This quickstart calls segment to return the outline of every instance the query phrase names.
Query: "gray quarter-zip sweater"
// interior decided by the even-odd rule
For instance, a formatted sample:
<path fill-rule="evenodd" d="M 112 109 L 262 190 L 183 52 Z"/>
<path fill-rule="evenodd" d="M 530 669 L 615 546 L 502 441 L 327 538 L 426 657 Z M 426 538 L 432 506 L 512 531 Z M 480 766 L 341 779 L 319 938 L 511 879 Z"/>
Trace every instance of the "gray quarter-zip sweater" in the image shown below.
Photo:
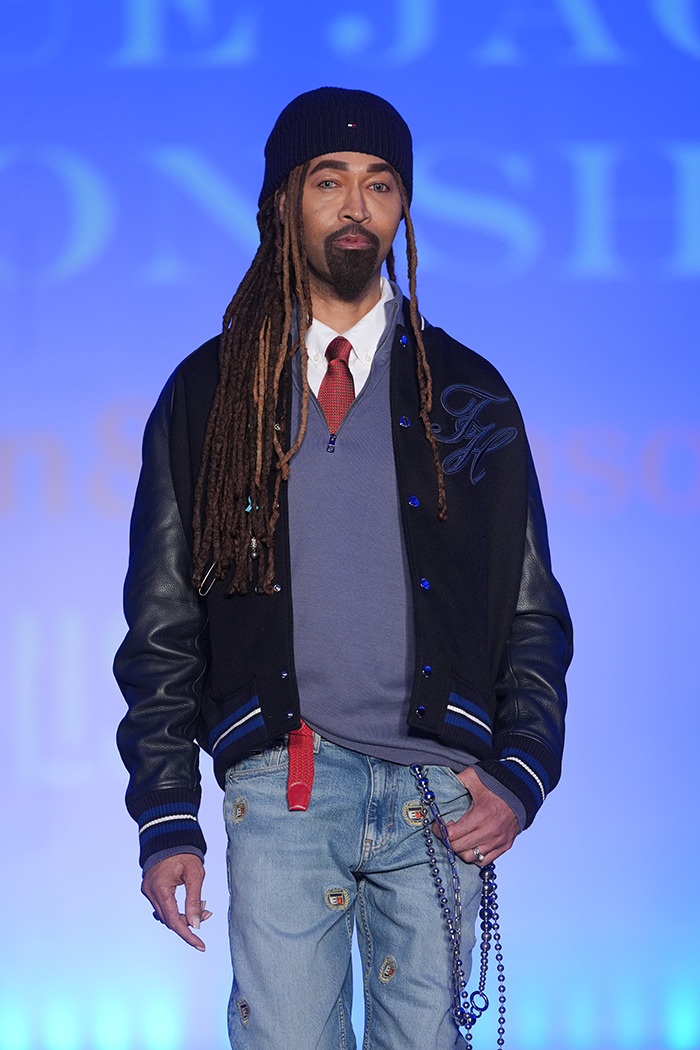
<path fill-rule="evenodd" d="M 397 287 L 395 299 L 386 305 L 388 317 L 367 380 L 347 412 L 333 438 L 317 398 L 311 394 L 305 438 L 291 462 L 288 493 L 291 578 L 293 582 L 294 654 L 302 717 L 327 740 L 353 750 L 403 764 L 418 762 L 447 765 L 458 771 L 476 760 L 461 749 L 415 731 L 407 723 L 413 680 L 414 653 L 411 587 L 402 529 L 391 428 L 389 369 L 394 333 L 403 298 Z M 298 430 L 302 387 L 298 354 L 293 372 L 293 434 Z M 499 791 L 515 810 L 523 811 L 513 794 Z M 501 786 L 494 782 L 488 785 L 498 791 Z"/>

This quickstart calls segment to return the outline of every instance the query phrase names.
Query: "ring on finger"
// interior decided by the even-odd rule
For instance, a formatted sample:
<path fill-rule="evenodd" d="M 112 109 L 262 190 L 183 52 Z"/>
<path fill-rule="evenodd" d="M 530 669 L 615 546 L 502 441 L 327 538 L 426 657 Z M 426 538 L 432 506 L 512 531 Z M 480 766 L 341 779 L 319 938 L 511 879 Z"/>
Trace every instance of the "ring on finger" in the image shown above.
<path fill-rule="evenodd" d="M 478 846 L 472 847 L 472 851 L 477 862 L 482 863 L 485 859 L 485 855 L 481 851 L 481 850 Z"/>

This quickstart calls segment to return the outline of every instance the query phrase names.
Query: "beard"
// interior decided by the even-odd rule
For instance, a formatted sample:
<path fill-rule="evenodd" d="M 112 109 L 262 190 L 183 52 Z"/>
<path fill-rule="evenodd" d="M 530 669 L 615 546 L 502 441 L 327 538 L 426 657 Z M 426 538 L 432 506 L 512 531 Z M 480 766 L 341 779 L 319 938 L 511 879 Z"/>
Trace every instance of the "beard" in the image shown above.
<path fill-rule="evenodd" d="M 339 298 L 346 301 L 352 301 L 360 297 L 376 271 L 379 252 L 379 240 L 375 234 L 354 223 L 350 223 L 341 229 L 327 236 L 324 243 L 324 253 L 332 283 Z M 361 235 L 369 241 L 369 246 L 365 248 L 337 248 L 335 241 L 349 234 Z"/>

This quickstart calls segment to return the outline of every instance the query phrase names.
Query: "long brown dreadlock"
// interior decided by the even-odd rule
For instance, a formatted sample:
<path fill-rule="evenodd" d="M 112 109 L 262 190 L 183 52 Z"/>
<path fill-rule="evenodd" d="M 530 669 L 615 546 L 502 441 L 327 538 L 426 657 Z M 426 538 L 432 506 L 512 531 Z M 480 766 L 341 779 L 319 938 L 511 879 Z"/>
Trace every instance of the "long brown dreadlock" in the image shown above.
<path fill-rule="evenodd" d="M 207 425 L 195 495 L 193 583 L 204 591 L 217 578 L 224 578 L 231 571 L 229 593 L 245 593 L 253 578 L 254 561 L 258 564 L 258 590 L 271 594 L 274 580 L 274 546 L 281 482 L 289 478 L 289 461 L 299 447 L 306 430 L 309 396 L 305 338 L 313 316 L 305 254 L 301 204 L 308 163 L 294 168 L 278 191 L 263 204 L 257 216 L 261 242 L 254 259 L 225 312 L 219 354 L 219 379 Z M 445 481 L 429 416 L 432 402 L 432 382 L 422 337 L 416 297 L 416 246 L 405 187 L 395 172 L 402 199 L 406 231 L 411 323 L 417 346 L 417 374 L 420 393 L 420 413 L 433 453 L 438 485 L 438 517 L 446 518 Z M 281 388 L 284 366 L 299 347 L 301 352 L 302 400 L 299 430 L 293 442 L 285 442 L 289 422 Z M 391 251 L 386 260 L 389 277 L 395 281 L 394 257 Z M 281 222 L 280 207 L 283 198 L 285 218 Z M 291 337 L 296 318 L 298 333 Z"/>

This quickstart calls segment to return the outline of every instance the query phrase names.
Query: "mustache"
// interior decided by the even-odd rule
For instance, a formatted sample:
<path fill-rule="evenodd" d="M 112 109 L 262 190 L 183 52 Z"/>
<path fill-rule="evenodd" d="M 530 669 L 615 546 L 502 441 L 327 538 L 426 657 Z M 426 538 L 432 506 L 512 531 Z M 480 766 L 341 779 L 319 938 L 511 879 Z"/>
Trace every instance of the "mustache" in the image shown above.
<path fill-rule="evenodd" d="M 379 249 L 379 238 L 371 231 L 359 224 L 351 222 L 326 237 L 324 244 L 326 250 L 333 249 L 337 240 L 349 235 L 353 235 L 362 237 L 368 241 L 368 248 Z"/>

